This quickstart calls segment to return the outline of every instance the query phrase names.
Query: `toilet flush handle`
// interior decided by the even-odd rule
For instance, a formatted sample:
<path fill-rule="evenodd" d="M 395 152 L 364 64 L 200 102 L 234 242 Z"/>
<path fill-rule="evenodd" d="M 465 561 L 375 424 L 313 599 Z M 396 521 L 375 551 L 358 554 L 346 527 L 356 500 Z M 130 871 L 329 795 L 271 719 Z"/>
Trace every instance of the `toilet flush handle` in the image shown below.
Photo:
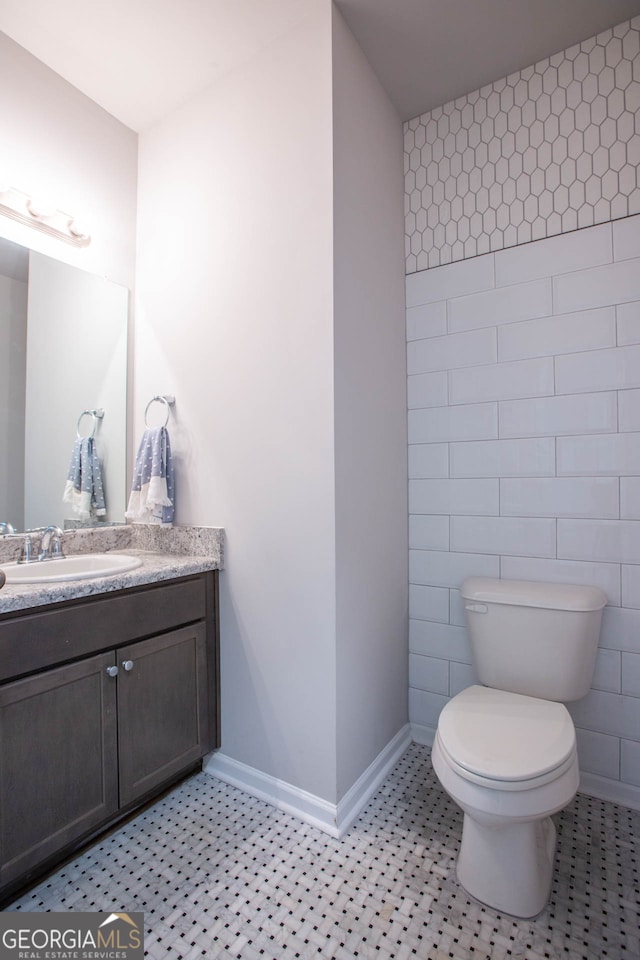
<path fill-rule="evenodd" d="M 465 604 L 465 611 L 476 613 L 483 614 L 488 614 L 488 607 L 486 604 L 478 603 L 469 603 Z"/>

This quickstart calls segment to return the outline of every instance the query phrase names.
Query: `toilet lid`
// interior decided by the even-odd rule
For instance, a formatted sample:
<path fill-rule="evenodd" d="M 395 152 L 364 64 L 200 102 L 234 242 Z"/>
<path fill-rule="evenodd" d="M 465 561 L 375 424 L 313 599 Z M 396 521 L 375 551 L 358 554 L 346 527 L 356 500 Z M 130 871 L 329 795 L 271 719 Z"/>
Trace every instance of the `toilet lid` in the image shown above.
<path fill-rule="evenodd" d="M 507 781 L 520 781 L 534 779 L 558 768 L 570 758 L 575 748 L 575 729 L 566 707 L 561 704 L 475 685 L 464 690 L 448 703 L 440 714 L 438 732 L 441 742 L 450 758 L 462 769 L 483 778 Z"/>

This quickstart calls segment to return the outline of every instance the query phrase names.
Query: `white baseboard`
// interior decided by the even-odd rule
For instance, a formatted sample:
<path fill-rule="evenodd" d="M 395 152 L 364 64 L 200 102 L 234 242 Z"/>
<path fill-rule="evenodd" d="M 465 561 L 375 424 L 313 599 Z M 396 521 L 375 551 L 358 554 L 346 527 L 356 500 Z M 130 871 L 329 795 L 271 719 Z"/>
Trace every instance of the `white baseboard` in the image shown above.
<path fill-rule="evenodd" d="M 412 740 L 410 727 L 407 723 L 385 747 L 347 792 L 337 805 L 336 821 L 338 829 L 338 835 L 342 836 L 357 819 L 371 797 L 385 779 L 392 768 L 405 752 Z"/>
<path fill-rule="evenodd" d="M 340 837 L 336 821 L 336 806 L 321 798 L 232 758 L 217 751 L 209 757 L 204 766 L 205 772 L 250 794 L 286 812 L 294 815 L 334 837 Z"/>
<path fill-rule="evenodd" d="M 635 786 L 589 773 L 581 772 L 580 779 L 579 792 L 598 799 L 610 802 L 636 810 L 640 810 L 640 788 Z"/>
<path fill-rule="evenodd" d="M 393 738 L 358 779 L 338 804 L 333 804 L 319 797 L 256 769 L 219 752 L 210 755 L 204 766 L 204 771 L 213 776 L 294 815 L 336 838 L 340 838 L 358 817 L 365 805 L 411 742 L 411 729 L 406 725 Z"/>
<path fill-rule="evenodd" d="M 411 723 L 411 737 L 414 743 L 415 742 L 422 745 L 432 746 L 435 738 L 435 728 L 415 723 Z"/>
<path fill-rule="evenodd" d="M 402 728 L 380 753 L 337 804 L 333 804 L 319 797 L 218 752 L 211 755 L 204 766 L 205 772 L 303 820 L 335 838 L 341 838 L 355 821 L 375 792 L 412 741 L 429 747 L 433 744 L 435 728 L 413 723 Z M 579 792 L 640 811 L 640 788 L 587 773 L 581 773 Z"/>

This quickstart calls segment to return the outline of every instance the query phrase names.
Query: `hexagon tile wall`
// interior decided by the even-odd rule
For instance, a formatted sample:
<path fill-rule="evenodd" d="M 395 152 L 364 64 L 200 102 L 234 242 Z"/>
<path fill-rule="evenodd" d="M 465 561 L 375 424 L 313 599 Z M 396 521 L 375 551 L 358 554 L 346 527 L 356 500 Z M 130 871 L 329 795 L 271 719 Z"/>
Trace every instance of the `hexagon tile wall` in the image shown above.
<path fill-rule="evenodd" d="M 640 16 L 547 59 L 405 123 L 406 268 L 409 273 L 623 217 L 640 212 Z"/>

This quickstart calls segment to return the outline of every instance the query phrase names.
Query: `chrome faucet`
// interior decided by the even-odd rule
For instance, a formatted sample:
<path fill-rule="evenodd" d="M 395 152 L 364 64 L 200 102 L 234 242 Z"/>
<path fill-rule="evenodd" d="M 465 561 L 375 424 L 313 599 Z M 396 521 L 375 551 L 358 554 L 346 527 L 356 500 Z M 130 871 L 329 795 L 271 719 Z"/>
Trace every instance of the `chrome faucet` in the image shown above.
<path fill-rule="evenodd" d="M 63 531 L 58 527 L 54 525 L 48 525 L 43 531 L 40 544 L 40 551 L 37 559 L 41 561 L 49 559 L 55 559 L 64 557 L 61 539 L 63 535 Z"/>
<path fill-rule="evenodd" d="M 4 522 L 0 521 L 0 534 L 15 534 L 15 529 L 10 522 Z"/>

